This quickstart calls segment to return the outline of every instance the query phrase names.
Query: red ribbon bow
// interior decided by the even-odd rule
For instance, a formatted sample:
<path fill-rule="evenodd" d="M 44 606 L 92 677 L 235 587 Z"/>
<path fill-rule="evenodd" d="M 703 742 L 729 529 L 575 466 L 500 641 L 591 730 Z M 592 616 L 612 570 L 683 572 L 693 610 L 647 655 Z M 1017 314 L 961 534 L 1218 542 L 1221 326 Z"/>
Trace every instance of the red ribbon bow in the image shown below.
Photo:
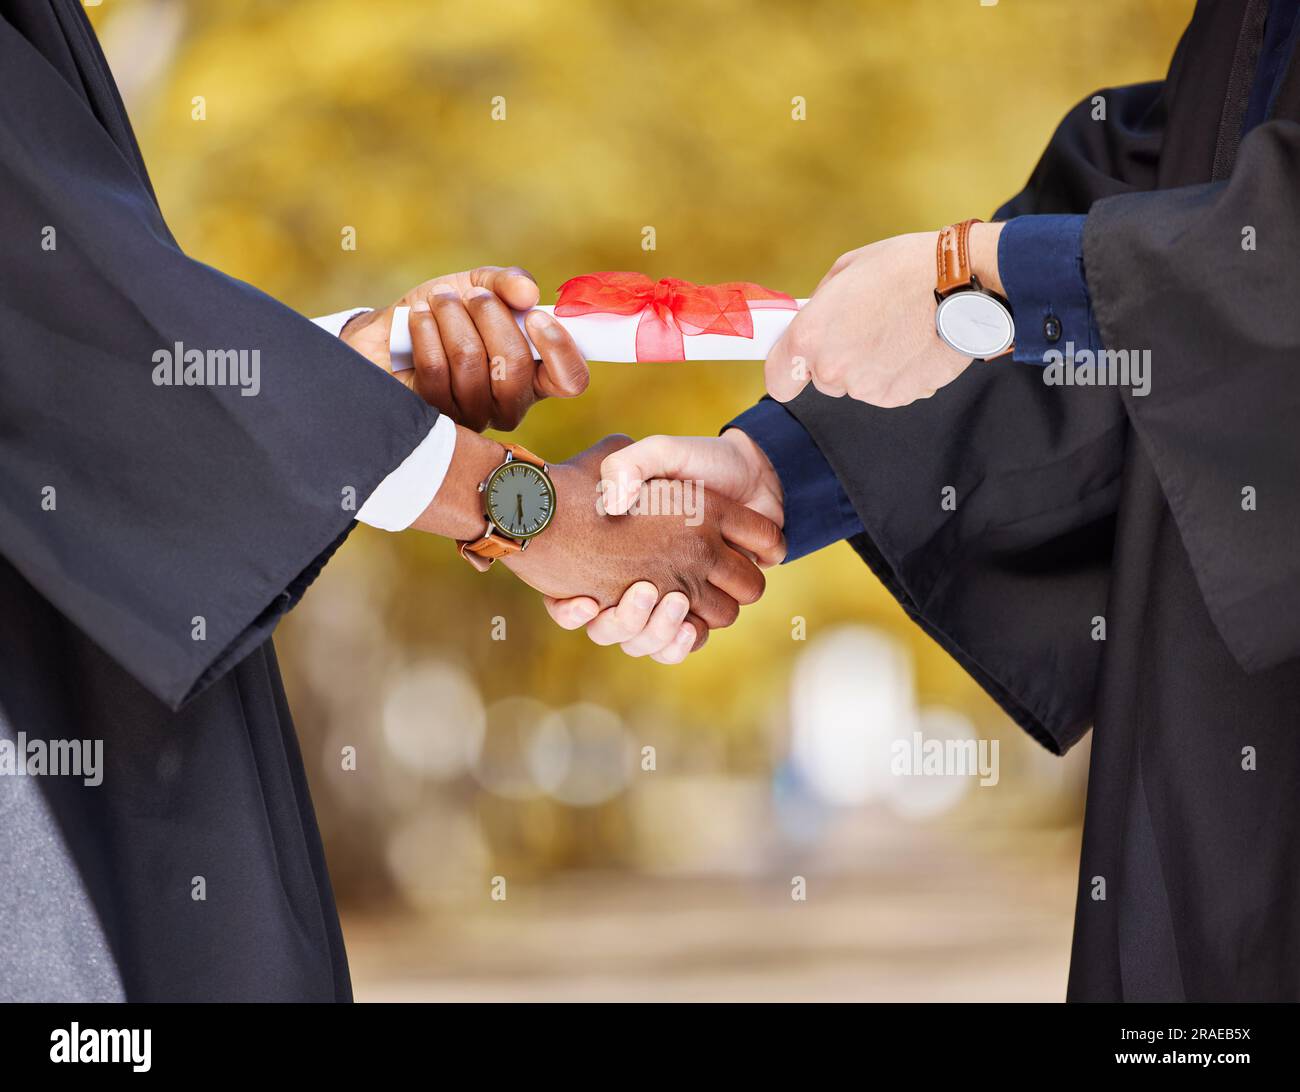
<path fill-rule="evenodd" d="M 798 306 L 793 297 L 744 281 L 705 286 L 667 277 L 656 282 L 637 272 L 601 272 L 572 278 L 561 285 L 554 313 L 564 318 L 592 314 L 641 315 L 636 334 L 636 360 L 641 361 L 684 361 L 683 335 L 716 334 L 753 338 L 752 309 L 765 308 L 793 310 Z"/>

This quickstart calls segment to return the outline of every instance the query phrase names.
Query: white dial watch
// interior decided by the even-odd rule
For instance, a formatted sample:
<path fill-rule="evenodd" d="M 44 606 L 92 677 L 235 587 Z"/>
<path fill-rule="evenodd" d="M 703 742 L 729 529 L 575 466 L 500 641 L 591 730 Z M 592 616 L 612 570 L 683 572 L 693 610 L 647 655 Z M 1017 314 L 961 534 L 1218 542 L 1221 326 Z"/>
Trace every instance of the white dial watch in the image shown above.
<path fill-rule="evenodd" d="M 969 228 L 980 220 L 968 220 L 945 228 L 939 234 L 937 249 L 937 280 L 935 294 L 937 305 L 935 320 L 938 336 L 955 351 L 977 360 L 988 360 L 1004 354 L 1013 346 L 1015 333 L 1014 320 L 1006 301 L 983 288 L 970 267 L 968 247 Z"/>

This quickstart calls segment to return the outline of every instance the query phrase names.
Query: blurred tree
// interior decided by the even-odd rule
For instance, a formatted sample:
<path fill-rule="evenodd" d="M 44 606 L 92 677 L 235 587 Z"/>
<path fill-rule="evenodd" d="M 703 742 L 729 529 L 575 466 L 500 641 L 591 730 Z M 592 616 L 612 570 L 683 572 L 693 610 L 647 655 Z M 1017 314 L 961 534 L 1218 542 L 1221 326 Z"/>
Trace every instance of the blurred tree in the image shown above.
<path fill-rule="evenodd" d="M 492 2 L 114 0 L 90 10 L 123 84 L 167 219 L 189 252 L 311 314 L 388 301 L 426 276 L 482 263 L 523 264 L 537 276 L 545 301 L 565 277 L 596 269 L 631 269 L 698 280 L 751 279 L 806 295 L 839 253 L 876 238 L 988 213 L 1021 186 L 1060 115 L 1094 88 L 1161 76 L 1192 1 L 1094 0 L 1084 18 L 1065 0 L 982 5 L 976 0 L 908 4 L 877 2 L 498 0 Z M 473 786 L 433 790 L 385 761 L 350 783 L 338 774 L 338 746 L 381 741 L 383 697 L 401 665 L 433 655 L 462 665 L 488 700 L 525 693 L 553 705 L 597 701 L 637 724 L 639 735 L 688 757 L 694 748 L 736 771 L 764 772 L 771 763 L 769 730 L 783 722 L 796 615 L 812 637 L 843 620 L 868 620 L 894 633 L 915 652 L 921 696 L 963 710 L 1010 743 L 1018 733 L 944 654 L 909 623 L 843 544 L 770 577 L 769 595 L 686 666 L 673 671 L 622 657 L 552 628 L 533 594 L 501 572 L 478 576 L 442 542 L 362 530 L 283 629 L 280 644 L 340 889 L 380 891 L 386 866 L 376 852 L 390 823 L 442 792 L 472 808 Z M 536 409 L 519 435 L 533 449 L 561 458 L 612 431 L 710 433 L 762 393 L 759 365 L 598 366 L 586 397 Z M 518 832 L 537 827 L 542 804 L 483 803 L 492 845 L 539 860 L 616 859 L 621 837 L 585 839 L 551 815 L 551 857 Z M 507 619 L 508 640 L 492 641 L 494 618 Z"/>

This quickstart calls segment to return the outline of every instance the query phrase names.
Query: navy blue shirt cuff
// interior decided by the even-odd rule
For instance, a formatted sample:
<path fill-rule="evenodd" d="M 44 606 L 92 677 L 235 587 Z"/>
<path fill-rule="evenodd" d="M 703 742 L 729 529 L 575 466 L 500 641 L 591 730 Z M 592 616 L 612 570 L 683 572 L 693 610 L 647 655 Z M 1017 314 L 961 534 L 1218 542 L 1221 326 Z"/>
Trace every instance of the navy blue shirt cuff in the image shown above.
<path fill-rule="evenodd" d="M 1000 234 L 998 248 L 999 274 L 1015 320 L 1016 330 L 1013 357 L 1016 361 L 1046 366 L 1046 354 L 1054 349 L 1067 359 L 1082 348 L 1095 352 L 1103 347 L 1093 316 L 1083 265 L 1083 233 L 1086 215 L 1030 215 L 1008 220 Z"/>
<path fill-rule="evenodd" d="M 739 428 L 753 440 L 769 459 L 780 480 L 784 498 L 784 530 L 787 548 L 785 561 L 789 562 L 833 543 L 863 532 L 864 526 L 830 465 L 806 429 L 782 404 L 765 398 L 723 428 Z"/>

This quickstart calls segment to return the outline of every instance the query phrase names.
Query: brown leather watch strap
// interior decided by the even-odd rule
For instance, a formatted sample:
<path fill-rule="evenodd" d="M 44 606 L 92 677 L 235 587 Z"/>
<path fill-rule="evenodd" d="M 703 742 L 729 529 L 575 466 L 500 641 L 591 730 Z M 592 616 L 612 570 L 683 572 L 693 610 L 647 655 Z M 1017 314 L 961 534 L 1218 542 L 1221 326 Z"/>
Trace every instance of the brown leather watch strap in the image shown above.
<path fill-rule="evenodd" d="M 972 225 L 982 222 L 978 219 L 970 219 L 945 227 L 939 232 L 937 244 L 937 277 L 935 295 L 940 300 L 955 290 L 972 287 L 973 278 L 969 258 L 969 233 Z"/>
<path fill-rule="evenodd" d="M 492 522 L 487 520 L 484 535 L 477 539 L 459 542 L 458 552 L 479 571 L 487 571 L 495 560 L 518 552 L 523 549 L 523 543 L 501 533 Z M 510 460 L 527 463 L 543 470 L 547 469 L 546 462 L 519 444 L 503 444 Z"/>
<path fill-rule="evenodd" d="M 503 445 L 513 459 L 527 463 L 542 469 L 546 469 L 546 462 L 522 446 L 517 444 L 507 443 Z"/>
<path fill-rule="evenodd" d="M 460 542 L 459 554 L 479 571 L 487 571 L 495 560 L 519 552 L 523 547 L 519 541 L 500 534 L 489 521 L 483 537 L 475 540 Z"/>

